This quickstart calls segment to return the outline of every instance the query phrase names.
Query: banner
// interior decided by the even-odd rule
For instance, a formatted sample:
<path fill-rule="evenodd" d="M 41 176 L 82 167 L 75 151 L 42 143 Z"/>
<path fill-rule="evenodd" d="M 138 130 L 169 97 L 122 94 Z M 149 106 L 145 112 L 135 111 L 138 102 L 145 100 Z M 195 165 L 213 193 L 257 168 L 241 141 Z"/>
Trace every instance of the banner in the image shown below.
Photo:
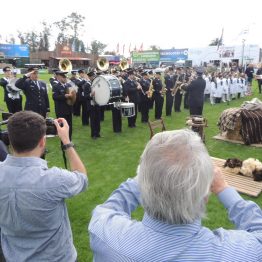
<path fill-rule="evenodd" d="M 147 51 L 143 52 L 132 52 L 132 62 L 135 63 L 145 63 L 153 61 L 159 61 L 160 55 L 159 56 L 159 51 Z"/>
<path fill-rule="evenodd" d="M 160 61 L 172 61 L 174 62 L 180 60 L 188 60 L 188 49 L 169 49 L 165 50 L 160 50 Z"/>
<path fill-rule="evenodd" d="M 5 57 L 6 58 L 23 57 L 29 57 L 29 47 L 26 45 L 22 45 L 4 44 L 0 44 L 0 53 L 3 53 Z"/>

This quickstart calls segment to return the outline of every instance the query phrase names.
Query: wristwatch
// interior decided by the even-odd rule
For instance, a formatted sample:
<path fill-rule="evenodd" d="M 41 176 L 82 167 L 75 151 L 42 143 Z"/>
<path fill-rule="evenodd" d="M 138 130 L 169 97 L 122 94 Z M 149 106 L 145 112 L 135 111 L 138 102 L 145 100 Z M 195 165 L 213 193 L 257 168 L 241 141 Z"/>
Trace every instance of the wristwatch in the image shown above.
<path fill-rule="evenodd" d="M 71 141 L 70 143 L 63 145 L 62 148 L 64 151 L 68 149 L 69 148 L 74 147 L 74 145 Z"/>

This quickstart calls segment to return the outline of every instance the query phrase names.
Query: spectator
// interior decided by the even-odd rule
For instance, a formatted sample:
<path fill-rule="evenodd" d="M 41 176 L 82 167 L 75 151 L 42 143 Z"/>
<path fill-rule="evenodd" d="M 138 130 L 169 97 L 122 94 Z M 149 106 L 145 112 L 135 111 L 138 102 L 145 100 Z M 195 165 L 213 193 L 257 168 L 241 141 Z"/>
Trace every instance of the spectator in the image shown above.
<path fill-rule="evenodd" d="M 219 169 L 213 170 L 212 161 L 198 135 L 189 130 L 180 130 L 162 132 L 155 135 L 147 145 L 142 155 L 136 177 L 125 182 L 114 192 L 105 203 L 95 208 L 89 227 L 91 246 L 94 253 L 94 261 L 187 261 L 262 261 L 262 213 L 260 207 L 253 202 L 244 200 L 237 192 L 226 183 Z M 205 208 L 210 188 L 218 197 L 220 201 L 228 211 L 229 219 L 235 224 L 236 230 L 227 230 L 220 228 L 213 231 L 201 225 L 201 219 L 205 214 Z M 145 211 L 142 222 L 131 219 L 131 213 L 141 203 Z"/>
<path fill-rule="evenodd" d="M 22 111 L 12 115 L 9 119 L 7 127 L 9 135 L 10 143 L 13 149 L 13 154 L 7 156 L 6 160 L 0 164 L 1 175 L 0 178 L 0 221 L 2 248 L 4 256 L 7 261 L 27 262 L 46 261 L 58 261 L 75 262 L 77 258 L 76 250 L 73 244 L 72 235 L 65 199 L 78 194 L 86 188 L 87 184 L 86 170 L 83 164 L 69 140 L 69 128 L 67 122 L 61 118 L 54 121 L 60 139 L 67 154 L 68 159 L 72 171 L 64 170 L 56 167 L 48 168 L 46 162 L 39 157 L 45 152 L 46 139 L 45 135 L 46 131 L 46 121 L 41 115 L 30 111 Z"/>

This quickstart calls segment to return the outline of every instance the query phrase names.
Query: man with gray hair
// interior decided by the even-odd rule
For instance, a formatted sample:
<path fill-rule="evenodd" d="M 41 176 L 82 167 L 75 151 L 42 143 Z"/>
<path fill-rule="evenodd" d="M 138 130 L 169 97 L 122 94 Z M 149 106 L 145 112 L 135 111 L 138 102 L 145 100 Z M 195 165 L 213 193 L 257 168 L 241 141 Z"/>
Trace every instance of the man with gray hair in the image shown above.
<path fill-rule="evenodd" d="M 94 253 L 94 261 L 194 261 L 262 261 L 262 213 L 260 207 L 253 202 L 244 200 L 234 189 L 228 186 L 220 170 L 213 167 L 212 161 L 203 143 L 197 134 L 189 130 L 179 130 L 162 132 L 155 135 L 147 145 L 141 157 L 136 177 L 121 184 L 119 188 L 113 192 L 107 201 L 94 209 L 92 218 L 89 227 L 91 247 Z M 205 208 L 210 190 L 215 194 L 227 210 L 229 218 L 235 225 L 236 230 L 227 230 L 220 228 L 213 231 L 201 225 L 201 219 L 205 214 Z M 142 221 L 131 220 L 131 212 L 136 209 L 139 204 L 143 206 L 145 213 Z"/>

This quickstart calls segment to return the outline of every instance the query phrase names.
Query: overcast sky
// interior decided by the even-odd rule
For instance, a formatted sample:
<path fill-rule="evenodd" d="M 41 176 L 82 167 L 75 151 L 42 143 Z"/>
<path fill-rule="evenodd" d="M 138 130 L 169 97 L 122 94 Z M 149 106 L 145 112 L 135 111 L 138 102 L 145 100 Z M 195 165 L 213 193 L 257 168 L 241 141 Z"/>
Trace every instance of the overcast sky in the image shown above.
<path fill-rule="evenodd" d="M 217 1 L 207 0 L 164 0 L 160 1 L 132 0 L 128 1 L 122 0 L 94 0 L 90 1 L 76 0 L 49 0 L 37 1 L 29 0 L 25 1 L 17 0 L 12 0 L 8 5 L 8 11 L 1 11 L 1 18 L 0 33 L 2 37 L 1 43 L 5 43 L 6 34 L 10 39 L 10 35 L 17 36 L 17 31 L 27 32 L 33 30 L 39 31 L 40 23 L 44 21 L 51 23 L 58 21 L 74 12 L 85 16 L 85 31 L 82 38 L 85 43 L 89 43 L 93 40 L 98 40 L 108 45 L 107 50 L 114 51 L 119 43 L 121 53 L 124 43 L 126 55 L 130 44 L 132 50 L 135 46 L 139 48 L 143 42 L 144 51 L 151 45 L 157 45 L 162 49 L 181 48 L 206 47 L 212 40 L 221 36 L 222 28 L 224 28 L 223 40 L 225 45 L 241 45 L 244 38 L 247 44 L 257 44 L 262 47 L 262 0 L 240 1 L 221 0 Z M 245 34 L 241 34 L 244 30 Z"/>

